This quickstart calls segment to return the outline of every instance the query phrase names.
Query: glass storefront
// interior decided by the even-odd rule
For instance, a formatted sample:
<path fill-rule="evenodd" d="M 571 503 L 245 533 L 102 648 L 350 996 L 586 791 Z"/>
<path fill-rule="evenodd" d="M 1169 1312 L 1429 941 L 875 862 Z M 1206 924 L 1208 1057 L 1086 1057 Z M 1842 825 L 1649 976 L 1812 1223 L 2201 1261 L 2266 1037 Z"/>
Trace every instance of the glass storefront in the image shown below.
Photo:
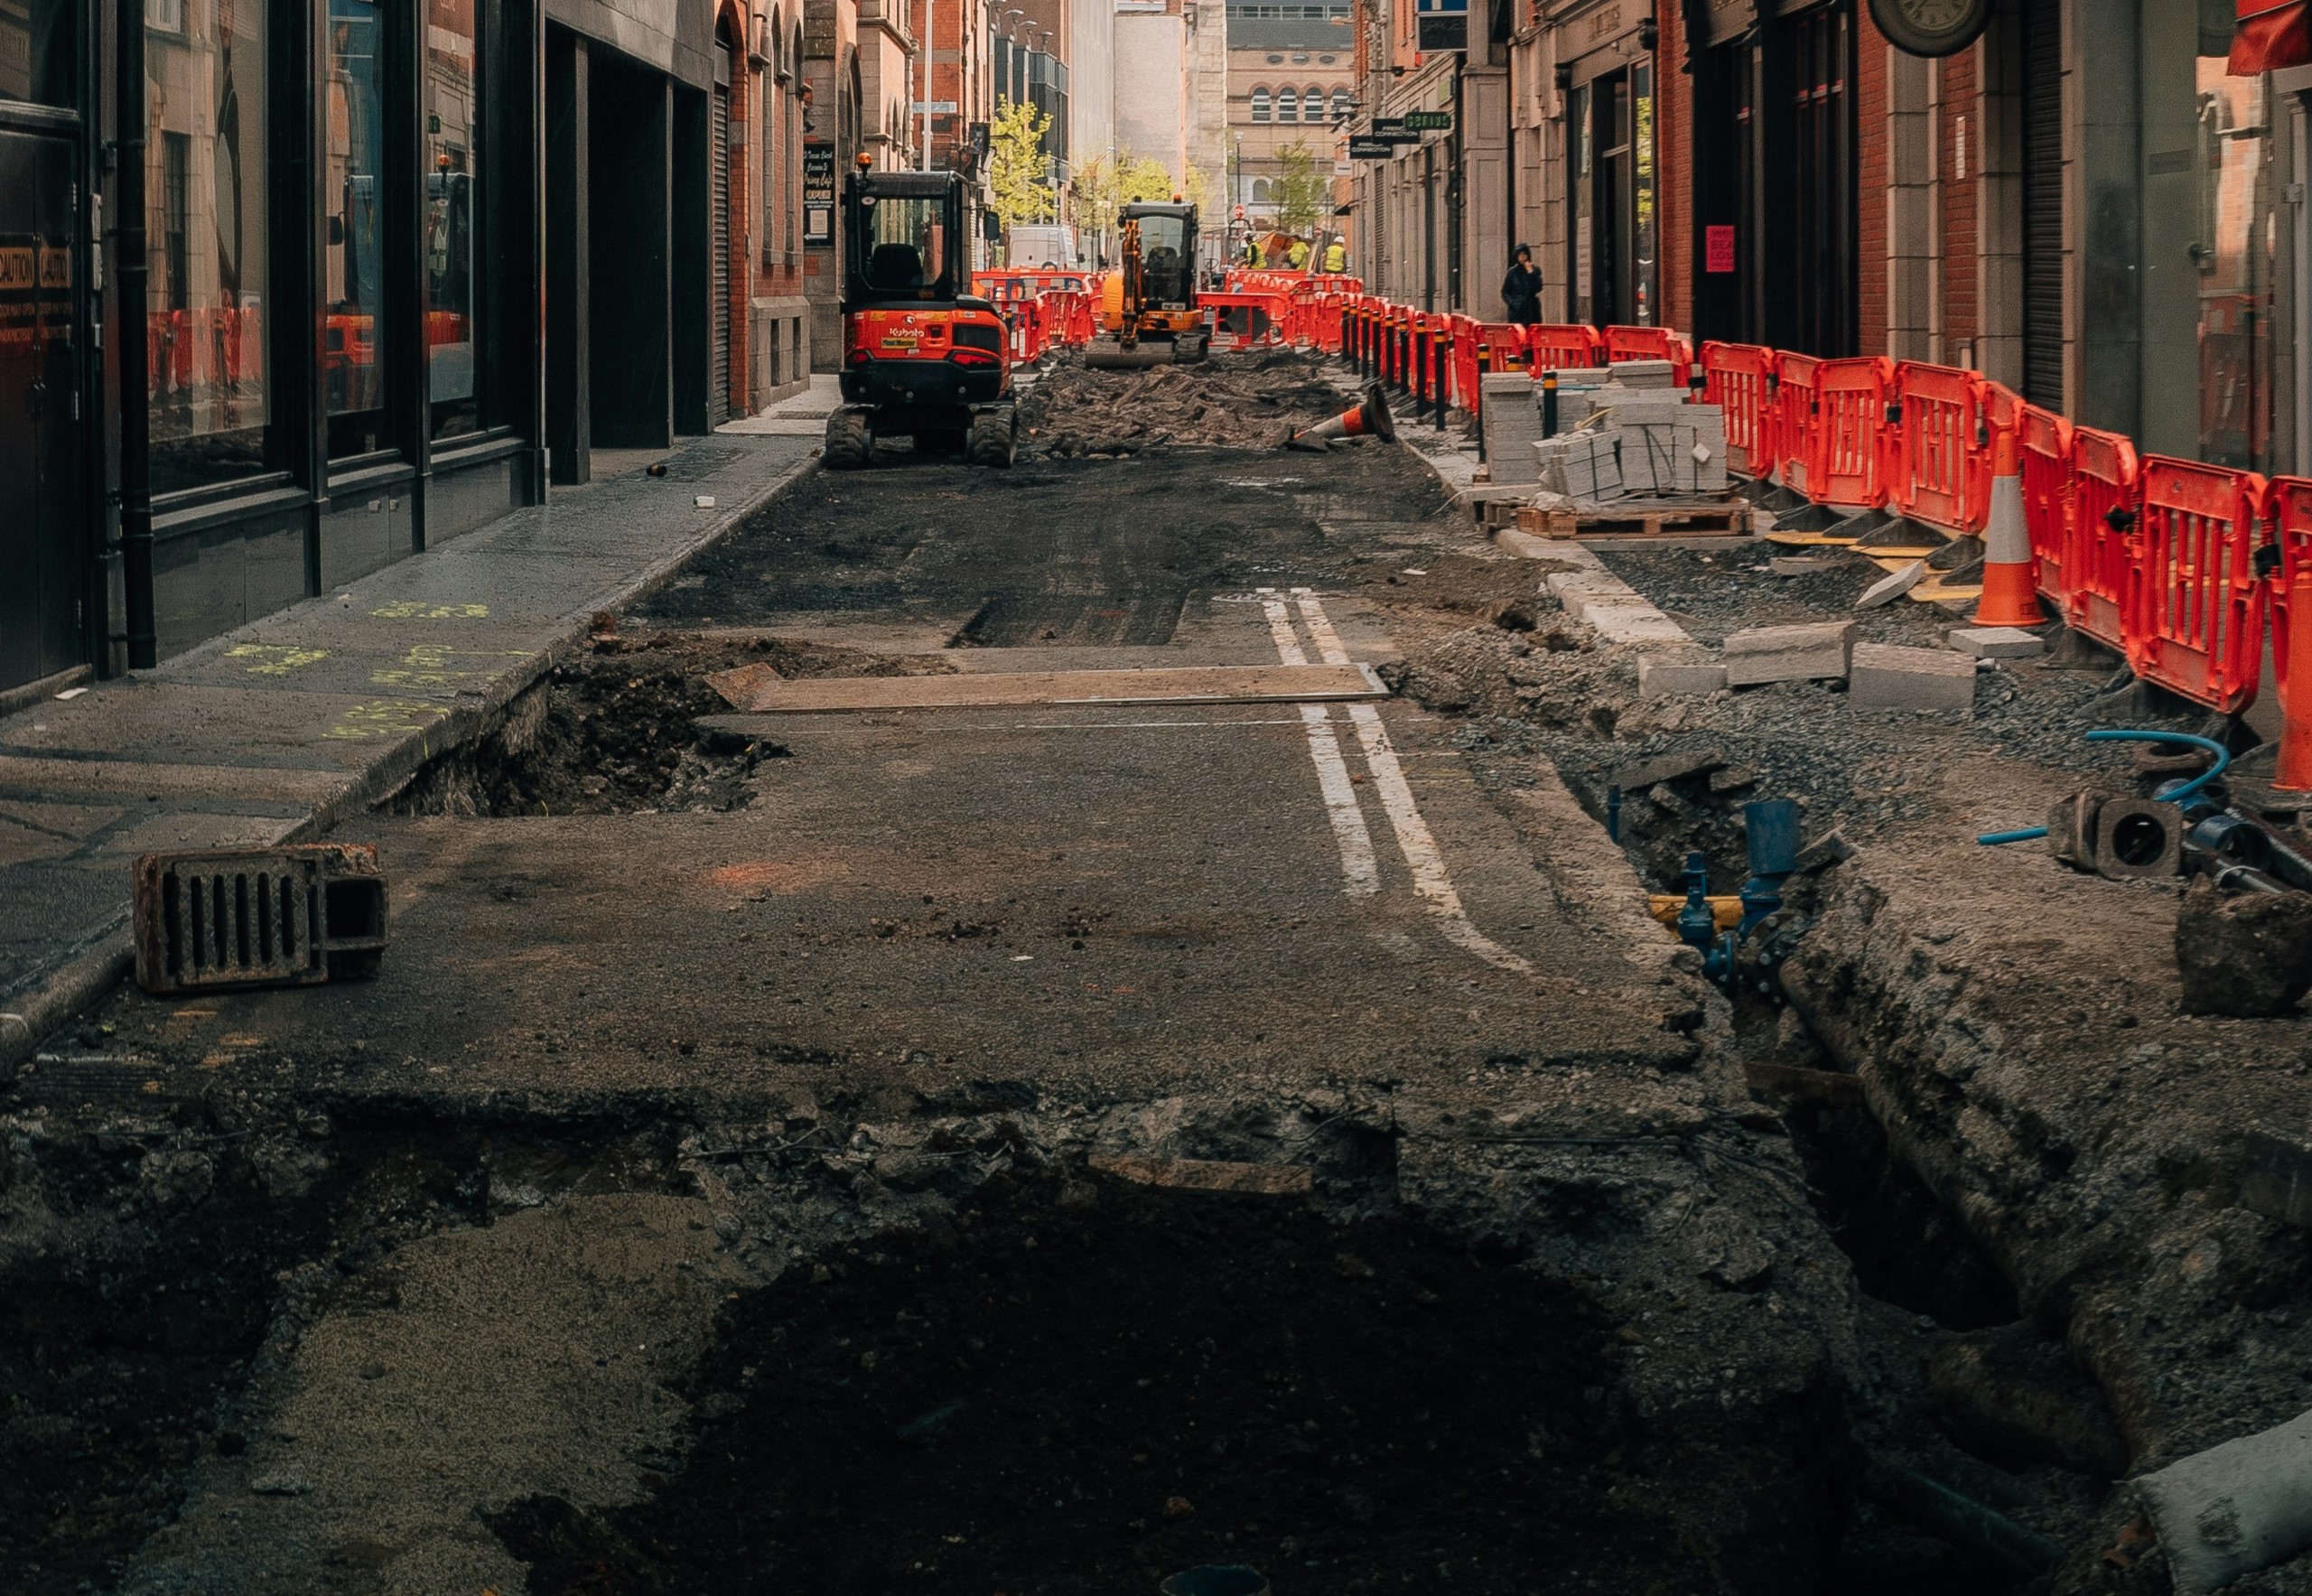
<path fill-rule="evenodd" d="M 478 339 L 482 306 L 479 241 L 484 186 L 478 20 L 475 0 L 431 0 L 425 46 L 424 120 L 425 124 L 424 279 L 426 290 L 426 342 L 433 435 L 438 439 L 473 434 L 483 425 Z"/>
<path fill-rule="evenodd" d="M 267 149 L 266 34 L 269 0 L 145 0 L 147 124 L 145 212 L 149 278 L 146 321 L 152 490 L 156 495 L 232 481 L 268 470 Z"/>
<path fill-rule="evenodd" d="M 382 358 L 387 323 L 383 294 L 383 156 L 385 145 L 382 16 L 369 0 L 329 0 L 324 116 L 326 166 L 323 181 L 322 378 L 330 456 L 342 458 L 375 453 L 386 438 Z"/>

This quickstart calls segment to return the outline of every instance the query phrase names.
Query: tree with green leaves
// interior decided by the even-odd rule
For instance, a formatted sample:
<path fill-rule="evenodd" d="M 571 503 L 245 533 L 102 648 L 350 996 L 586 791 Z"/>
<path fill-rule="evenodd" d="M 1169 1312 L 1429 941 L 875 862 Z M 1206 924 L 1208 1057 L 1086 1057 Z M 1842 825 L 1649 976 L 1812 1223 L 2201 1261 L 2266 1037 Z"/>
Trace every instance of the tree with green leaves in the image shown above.
<path fill-rule="evenodd" d="M 1304 140 L 1299 140 L 1277 152 L 1279 173 L 1272 184 L 1272 205 L 1276 227 L 1298 237 L 1312 238 L 1319 225 L 1330 216 L 1334 207 L 1330 175 L 1319 170 L 1318 160 Z"/>
<path fill-rule="evenodd" d="M 1005 98 L 1000 105 L 990 125 L 989 188 L 991 207 L 1003 227 L 1047 222 L 1057 216 L 1058 198 L 1049 178 L 1042 142 L 1049 126 L 1049 117 L 1030 103 Z"/>

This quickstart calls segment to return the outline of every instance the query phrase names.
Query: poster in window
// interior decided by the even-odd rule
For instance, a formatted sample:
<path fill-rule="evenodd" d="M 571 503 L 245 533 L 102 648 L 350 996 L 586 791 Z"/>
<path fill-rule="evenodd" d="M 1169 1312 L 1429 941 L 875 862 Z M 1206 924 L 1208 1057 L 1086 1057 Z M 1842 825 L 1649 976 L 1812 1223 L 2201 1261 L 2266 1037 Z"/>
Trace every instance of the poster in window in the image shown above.
<path fill-rule="evenodd" d="M 834 158 L 832 145 L 806 145 L 804 153 L 804 241 L 806 247 L 829 247 L 833 242 L 833 219 L 834 198 Z"/>
<path fill-rule="evenodd" d="M 1736 270 L 1735 227 L 1729 225 L 1707 225 L 1705 229 L 1705 272 L 1709 274 L 1730 274 Z"/>

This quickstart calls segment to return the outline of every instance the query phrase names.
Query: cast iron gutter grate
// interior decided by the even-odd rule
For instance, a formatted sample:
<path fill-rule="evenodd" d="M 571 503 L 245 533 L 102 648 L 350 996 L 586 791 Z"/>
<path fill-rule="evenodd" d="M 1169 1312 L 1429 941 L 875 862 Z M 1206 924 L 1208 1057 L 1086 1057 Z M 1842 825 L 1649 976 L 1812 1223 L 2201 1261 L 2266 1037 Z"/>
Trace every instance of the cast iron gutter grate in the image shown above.
<path fill-rule="evenodd" d="M 386 939 L 387 904 L 373 845 L 300 845 L 284 847 L 146 854 L 136 861 L 133 919 L 138 982 L 147 992 L 169 993 L 245 986 L 303 985 L 374 973 Z"/>

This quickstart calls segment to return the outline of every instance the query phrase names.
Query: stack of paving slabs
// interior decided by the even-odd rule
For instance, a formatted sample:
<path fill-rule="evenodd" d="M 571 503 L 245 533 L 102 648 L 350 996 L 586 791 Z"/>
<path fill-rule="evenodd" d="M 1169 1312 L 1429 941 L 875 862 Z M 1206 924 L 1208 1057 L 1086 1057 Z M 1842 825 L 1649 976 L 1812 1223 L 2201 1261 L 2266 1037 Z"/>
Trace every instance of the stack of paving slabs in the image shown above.
<path fill-rule="evenodd" d="M 1524 372 L 1487 373 L 1482 378 L 1480 421 L 1483 431 L 1486 454 L 1495 484 L 1517 485 L 1535 483 L 1538 479 L 1532 457 L 1532 445 L 1542 436 L 1534 382 Z"/>
<path fill-rule="evenodd" d="M 1534 443 L 1533 453 L 1541 483 L 1547 490 L 1579 501 L 1593 501 L 1617 497 L 1625 490 L 1617 430 L 1598 425 L 1591 425 Z"/>
<path fill-rule="evenodd" d="M 1611 420 L 1620 430 L 1622 476 L 1627 491 L 1657 498 L 1722 494 L 1729 485 L 1725 464 L 1724 419 L 1720 406 L 1687 404 L 1665 395 L 1622 401 L 1614 406 Z"/>
<path fill-rule="evenodd" d="M 1674 386 L 1674 369 L 1668 359 L 1636 359 L 1610 363 L 1607 369 L 1613 382 L 1627 388 L 1668 389 Z"/>

